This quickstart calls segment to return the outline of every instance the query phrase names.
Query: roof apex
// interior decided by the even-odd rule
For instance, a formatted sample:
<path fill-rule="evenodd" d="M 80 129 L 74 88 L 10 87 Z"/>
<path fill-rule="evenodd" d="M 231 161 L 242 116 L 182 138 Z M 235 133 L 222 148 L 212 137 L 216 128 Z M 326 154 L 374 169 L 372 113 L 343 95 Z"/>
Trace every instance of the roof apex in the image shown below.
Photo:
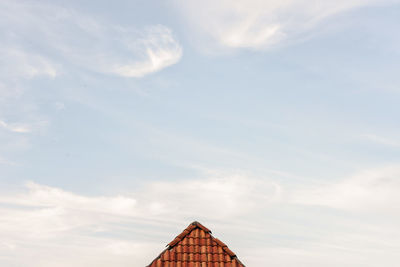
<path fill-rule="evenodd" d="M 226 244 L 211 235 L 211 231 L 207 228 L 197 221 L 194 221 L 180 234 L 171 242 L 167 246 L 167 248 L 147 267 L 155 267 L 176 266 L 169 264 L 184 262 L 193 264 L 196 263 L 202 263 L 201 267 L 206 263 L 212 263 L 217 264 L 222 262 L 225 263 L 230 263 L 233 265 L 223 265 L 228 266 L 244 267 L 243 263 L 237 258 L 236 254 L 229 249 Z"/>
<path fill-rule="evenodd" d="M 210 230 L 206 227 L 201 224 L 200 222 L 196 221 L 195 221 L 190 224 L 193 225 L 194 225 L 200 228 L 206 232 L 211 234 L 212 233 L 211 230 Z"/>
<path fill-rule="evenodd" d="M 211 231 L 207 228 L 197 221 L 194 221 L 180 234 L 173 240 L 168 244 L 167 243 L 167 247 L 172 247 L 176 245 L 178 243 L 195 229 L 198 228 L 209 234 L 211 234 Z"/>

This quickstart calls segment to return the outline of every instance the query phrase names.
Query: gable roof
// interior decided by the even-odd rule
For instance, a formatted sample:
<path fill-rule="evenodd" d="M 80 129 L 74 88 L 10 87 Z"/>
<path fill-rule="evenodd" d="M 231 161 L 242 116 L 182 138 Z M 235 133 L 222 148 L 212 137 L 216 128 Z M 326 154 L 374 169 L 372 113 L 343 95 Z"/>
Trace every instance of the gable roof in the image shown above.
<path fill-rule="evenodd" d="M 238 259 L 234 252 L 233 252 L 221 241 L 211 235 L 211 231 L 198 222 L 193 222 L 180 234 L 172 241 L 168 244 L 166 249 L 149 265 L 146 267 L 245 267 Z"/>

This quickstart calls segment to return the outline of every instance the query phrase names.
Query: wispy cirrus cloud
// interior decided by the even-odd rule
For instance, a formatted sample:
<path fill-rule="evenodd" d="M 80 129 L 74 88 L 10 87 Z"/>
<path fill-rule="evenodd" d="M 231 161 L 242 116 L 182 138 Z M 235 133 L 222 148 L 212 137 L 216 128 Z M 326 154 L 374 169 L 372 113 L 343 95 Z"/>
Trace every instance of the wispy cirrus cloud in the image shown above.
<path fill-rule="evenodd" d="M 203 36 L 202 39 L 223 47 L 236 48 L 244 48 L 261 50 L 303 39 L 310 35 L 323 21 L 336 15 L 350 10 L 356 8 L 366 6 L 372 4 L 383 4 L 396 2 L 396 0 L 383 1 L 369 0 L 362 1 L 358 0 L 322 1 L 304 0 L 298 1 L 290 0 L 276 1 L 278 0 L 266 1 L 261 0 L 239 1 L 207 1 L 196 2 L 198 1 L 176 1 L 178 8 L 182 11 L 182 15 L 188 20 L 197 33 Z"/>
<path fill-rule="evenodd" d="M 87 14 L 83 14 L 60 6 L 25 2 L 4 1 L 0 5 L 0 29 L 5 33 L 3 42 L 2 53 L 10 57 L 7 65 L 15 66 L 15 73 L 22 72 L 22 76 L 32 76 L 40 74 L 45 74 L 54 77 L 58 72 L 50 62 L 58 65 L 65 71 L 72 67 L 85 69 L 98 72 L 130 77 L 140 77 L 160 70 L 178 62 L 182 55 L 182 48 L 170 29 L 162 25 L 155 25 L 140 29 L 132 27 L 126 27 L 96 19 Z"/>
<path fill-rule="evenodd" d="M 144 46 L 138 48 L 144 56 L 138 61 L 128 61 L 123 63 L 115 64 L 112 68 L 110 72 L 121 76 L 132 77 L 142 77 L 150 73 L 156 72 L 162 69 L 172 65 L 178 62 L 182 55 L 182 48 L 172 35 L 172 31 L 164 26 L 158 25 L 156 26 L 152 26 L 145 30 L 143 39 L 138 42 L 138 46 Z"/>
<path fill-rule="evenodd" d="M 0 164 L 12 166 L 16 165 L 16 163 L 7 159 L 6 159 L 1 156 L 0 157 Z"/>
<path fill-rule="evenodd" d="M 394 139 L 383 136 L 378 135 L 374 134 L 365 134 L 361 136 L 365 139 L 373 142 L 379 144 L 386 146 L 393 147 L 397 148 L 400 147 L 400 141 L 398 141 Z"/>
<path fill-rule="evenodd" d="M 57 70 L 54 64 L 50 60 L 43 56 L 39 54 L 33 54 L 28 51 L 17 45 L 13 46 L 11 44 L 7 46 L 7 45 L 0 45 L 1 61 L 0 65 L 3 71 L 7 71 L 8 76 L 7 77 L 12 79 L 15 81 L 18 79 L 28 79 L 33 78 L 39 76 L 47 76 L 53 78 L 57 76 Z"/>

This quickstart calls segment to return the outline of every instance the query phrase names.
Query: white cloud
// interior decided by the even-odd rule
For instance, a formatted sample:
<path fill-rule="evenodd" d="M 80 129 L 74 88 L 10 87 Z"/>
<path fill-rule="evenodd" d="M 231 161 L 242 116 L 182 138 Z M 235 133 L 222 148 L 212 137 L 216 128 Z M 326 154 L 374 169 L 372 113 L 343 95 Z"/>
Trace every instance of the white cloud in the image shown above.
<path fill-rule="evenodd" d="M 0 254 L 11 256 L 17 253 L 21 256 L 9 261 L 14 265 L 45 266 L 114 266 L 142 266 L 148 263 L 158 254 L 168 240 L 161 242 L 153 240 L 149 237 L 162 234 L 172 239 L 174 233 L 162 230 L 166 227 L 184 225 L 197 218 L 219 219 L 228 221 L 233 217 L 257 211 L 257 206 L 277 201 L 279 194 L 274 183 L 250 179 L 243 175 L 236 174 L 227 176 L 218 175 L 205 179 L 171 182 L 151 182 L 129 196 L 85 196 L 73 193 L 57 188 L 36 184 L 31 182 L 26 184 L 26 190 L 16 194 L 0 194 L 0 232 L 3 244 L 0 248 Z M 4 264 L 4 258 L 0 258 L 0 264 Z M 72 258 L 66 255 L 77 254 Z"/>
<path fill-rule="evenodd" d="M 130 77 L 141 77 L 147 74 L 155 72 L 178 62 L 182 55 L 182 49 L 178 42 L 173 38 L 171 30 L 163 26 L 158 26 L 152 27 L 146 30 L 145 38 L 140 42 L 143 46 L 143 53 L 146 55 L 144 60 L 137 62 L 128 62 L 124 64 L 117 64 L 110 72 L 123 76 Z"/>
<path fill-rule="evenodd" d="M 32 182 L 25 184 L 29 191 L 16 198 L 2 197 L 2 203 L 11 203 L 31 207 L 43 207 L 46 212 L 54 208 L 56 210 L 75 210 L 84 212 L 86 211 L 91 212 L 106 213 L 118 215 L 135 215 L 136 200 L 128 197 L 119 196 L 115 197 L 87 197 L 81 196 L 56 188 L 36 184 Z"/>
<path fill-rule="evenodd" d="M 265 205 L 279 201 L 280 197 L 281 189 L 279 185 L 271 181 L 265 181 L 258 179 L 250 178 L 246 175 L 240 174 L 215 174 L 212 178 L 177 182 L 156 182 L 152 183 L 147 187 L 143 196 L 144 199 L 150 198 L 145 202 L 149 203 L 149 211 L 154 215 L 161 215 L 175 213 L 180 213 L 187 217 L 192 217 L 201 214 L 205 217 L 223 219 L 249 212 L 259 207 L 260 200 Z M 215 203 L 220 203 L 220 205 L 215 205 Z M 223 210 L 220 209 L 223 205 Z"/>
<path fill-rule="evenodd" d="M 177 221 L 187 223 L 189 217 L 229 218 L 242 213 L 244 209 L 254 209 L 257 200 L 273 201 L 276 187 L 269 183 L 247 180 L 244 176 L 222 177 L 183 182 L 159 182 L 151 183 L 139 192 L 134 192 L 132 196 L 90 197 L 71 193 L 61 189 L 27 182 L 28 191 L 0 196 L 0 209 L 1 217 L 0 224 L 3 246 L 0 246 L 0 253 L 11 258 L 15 253 L 21 256 L 10 260 L 10 264 L 36 266 L 94 266 L 143 266 L 159 253 L 164 244 L 152 243 L 147 237 L 154 235 L 166 226 L 176 225 Z M 272 197 L 259 195 L 263 187 L 271 192 Z M 226 209 L 221 210 L 215 203 L 222 202 Z M 132 232 L 142 237 L 136 239 Z M 0 263 L 5 264 L 4 258 L 0 258 Z M 127 235 L 131 238 L 122 238 Z M 77 255 L 71 258 L 71 254 Z"/>
<path fill-rule="evenodd" d="M 258 202 L 262 199 L 263 205 L 279 201 L 281 190 L 279 185 L 270 181 L 264 181 L 257 179 L 251 179 L 244 175 L 235 174 L 227 175 L 219 174 L 210 178 L 177 182 L 153 182 L 148 184 L 139 192 L 133 192 L 133 196 L 97 197 L 85 197 L 59 189 L 30 182 L 26 184 L 27 192 L 14 196 L 4 196 L 0 198 L 0 202 L 42 209 L 43 213 L 61 217 L 70 218 L 71 212 L 101 214 L 107 214 L 119 216 L 148 218 L 161 217 L 173 213 L 180 213 L 182 217 L 177 219 L 183 219 L 187 216 L 191 217 L 199 213 L 209 217 L 229 217 L 257 208 Z M 222 211 L 214 203 L 220 203 L 226 208 Z M 53 227 L 45 226 L 45 232 Z M 95 219 L 88 223 L 96 223 Z M 83 221 L 86 216 L 82 216 Z"/>
<path fill-rule="evenodd" d="M 300 191 L 294 196 L 295 202 L 310 205 L 317 205 L 326 206 L 338 209 L 358 211 L 373 211 L 388 212 L 399 211 L 400 203 L 400 166 L 396 165 L 363 171 L 348 178 L 335 183 L 331 183 Z"/>
<path fill-rule="evenodd" d="M 273 267 L 292 265 L 314 267 L 323 265 L 327 258 L 334 258 L 327 266 L 338 266 L 349 262 L 353 266 L 375 266 L 383 256 L 387 267 L 395 267 L 396 247 L 400 233 L 397 227 L 399 199 L 399 168 L 394 166 L 359 173 L 341 182 L 325 186 L 304 186 L 290 189 L 283 183 L 243 173 L 232 173 L 216 172 L 203 179 L 179 181 L 149 182 L 128 195 L 104 196 L 85 196 L 57 188 L 31 183 L 26 184 L 26 190 L 16 193 L 1 193 L 0 198 L 0 234 L 2 238 L 0 245 L 0 264 L 6 266 L 50 266 L 54 267 L 75 266 L 143 266 L 151 261 L 170 240 L 191 220 L 198 219 L 213 229 L 216 236 L 225 240 L 241 257 L 248 265 L 261 266 L 265 264 L 265 255 L 269 255 L 268 264 Z M 363 215 L 348 216 L 347 211 L 362 211 Z M 376 217 L 375 210 L 380 210 L 380 218 Z M 368 263 L 362 260 L 366 256 L 370 257 Z"/>
<path fill-rule="evenodd" d="M 305 38 L 319 25 L 325 20 L 337 14 L 348 11 L 354 8 L 360 7 L 375 3 L 387 3 L 392 1 L 362 0 L 346 0 L 326 1 L 304 0 L 269 0 L 227 1 L 229 0 L 215 1 L 208 0 L 199 2 L 200 1 L 176 1 L 178 7 L 181 11 L 183 15 L 197 31 L 223 47 L 261 49 L 266 49 L 276 45 Z"/>

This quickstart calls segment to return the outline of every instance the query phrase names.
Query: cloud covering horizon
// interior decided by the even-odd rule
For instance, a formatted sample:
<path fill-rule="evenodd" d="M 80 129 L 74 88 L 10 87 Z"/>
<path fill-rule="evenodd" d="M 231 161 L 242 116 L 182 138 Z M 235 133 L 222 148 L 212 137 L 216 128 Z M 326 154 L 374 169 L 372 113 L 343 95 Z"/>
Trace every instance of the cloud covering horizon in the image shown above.
<path fill-rule="evenodd" d="M 315 266 L 327 264 L 323 256 L 329 247 L 338 257 L 326 266 L 335 266 L 352 262 L 353 266 L 362 266 L 357 262 L 360 255 L 369 256 L 369 263 L 363 262 L 363 266 L 375 266 L 381 260 L 379 255 L 384 252 L 394 257 L 386 259 L 385 266 L 394 266 L 389 261 L 395 259 L 397 238 L 399 234 L 396 224 L 400 219 L 396 203 L 400 203 L 398 178 L 400 170 L 397 164 L 357 173 L 343 180 L 324 185 L 311 185 L 301 184 L 296 187 L 282 183 L 275 179 L 258 178 L 242 173 L 208 172 L 204 178 L 185 181 L 150 182 L 130 194 L 111 196 L 87 196 L 31 182 L 26 183 L 25 190 L 3 194 L 0 199 L 2 217 L 0 231 L 5 234 L 0 249 L 3 258 L 11 260 L 17 252 L 20 256 L 16 264 L 36 266 L 53 266 L 61 261 L 61 266 L 85 266 L 89 265 L 108 266 L 112 263 L 123 266 L 135 264 L 141 266 L 149 262 L 156 253 L 154 249 L 168 242 L 179 229 L 193 220 L 200 220 L 217 229 L 217 236 L 229 235 L 233 246 L 241 252 L 242 258 L 250 265 L 263 264 L 263 254 L 277 253 L 285 255 L 286 260 L 272 257 L 270 264 L 277 267 L 284 263 L 290 265 L 298 263 L 299 259 Z M 29 258 L 34 255 L 40 255 L 47 249 L 56 252 L 57 258 L 47 257 L 36 263 L 32 263 Z M 359 221 L 367 214 L 376 214 L 378 220 L 367 222 Z M 68 256 L 79 248 L 80 257 L 72 258 Z M 387 220 L 385 229 L 376 228 L 383 220 Z M 283 215 L 287 218 L 278 225 L 276 220 Z M 337 226 L 330 225 L 329 218 L 335 219 Z M 259 253 L 254 259 L 248 250 Z M 82 259 L 83 255 L 88 257 L 97 253 L 97 257 Z M 312 225 L 314 232 L 303 231 Z M 266 235 L 266 240 L 259 240 L 258 235 Z M 327 208 L 322 212 L 323 217 L 317 219 L 323 207 Z M 268 218 L 262 218 L 259 214 L 270 214 Z M 57 253 L 61 248 L 64 256 Z M 375 248 L 370 246 L 374 243 L 378 244 Z M 159 228 L 166 232 L 154 231 Z M 358 251 L 350 254 L 345 251 Z M 276 213 L 281 208 L 282 214 Z M 287 238 L 276 238 L 281 235 Z M 352 215 L 348 217 L 349 210 Z"/>

